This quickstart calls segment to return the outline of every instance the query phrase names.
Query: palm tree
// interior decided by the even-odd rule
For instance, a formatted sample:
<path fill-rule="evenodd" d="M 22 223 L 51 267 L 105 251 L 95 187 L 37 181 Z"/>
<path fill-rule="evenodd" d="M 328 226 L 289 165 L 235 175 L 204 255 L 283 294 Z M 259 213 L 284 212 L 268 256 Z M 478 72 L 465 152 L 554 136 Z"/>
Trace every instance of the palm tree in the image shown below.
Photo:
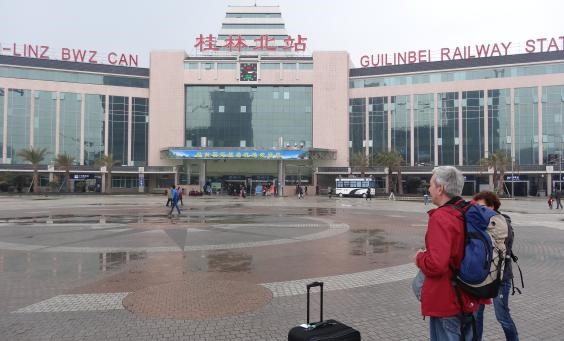
<path fill-rule="evenodd" d="M 353 153 L 350 158 L 350 166 L 355 167 L 359 168 L 359 169 L 361 173 L 361 177 L 365 177 L 365 173 L 369 165 L 369 159 L 364 152 L 360 151 L 360 152 Z"/>
<path fill-rule="evenodd" d="M 112 154 L 104 154 L 101 159 L 97 160 L 96 163 L 98 165 L 106 168 L 106 191 L 107 193 L 111 193 L 112 185 L 111 186 L 112 176 L 112 172 L 113 166 L 120 164 L 120 160 L 114 160 L 112 156 Z"/>
<path fill-rule="evenodd" d="M 511 157 L 506 153 L 502 151 L 496 151 L 480 161 L 481 164 L 489 169 L 493 169 L 494 191 L 499 194 L 504 193 L 504 180 L 505 174 L 508 168 L 512 163 Z"/>
<path fill-rule="evenodd" d="M 402 156 L 399 152 L 393 150 L 391 151 L 386 151 L 382 152 L 377 155 L 374 160 L 376 164 L 386 167 L 388 170 L 387 179 L 387 183 L 390 184 L 393 172 L 397 172 L 396 183 L 392 186 L 388 185 L 387 192 L 389 193 L 392 188 L 395 190 L 397 184 L 397 189 L 399 194 L 403 194 L 403 187 L 401 181 L 401 165 L 403 164 L 404 160 Z"/>
<path fill-rule="evenodd" d="M 55 160 L 55 165 L 64 169 L 65 170 L 66 186 L 66 192 L 70 192 L 70 182 L 71 184 L 70 177 L 70 169 L 73 164 L 74 164 L 75 160 L 75 158 L 70 155 L 65 153 L 66 154 L 58 154 Z"/>
<path fill-rule="evenodd" d="M 34 193 L 38 193 L 39 185 L 39 179 L 38 168 L 39 164 L 43 161 L 48 153 L 46 148 L 34 148 L 30 146 L 28 149 L 22 149 L 16 154 L 24 160 L 32 164 L 33 170 L 33 181 L 32 179 L 33 191 Z"/>

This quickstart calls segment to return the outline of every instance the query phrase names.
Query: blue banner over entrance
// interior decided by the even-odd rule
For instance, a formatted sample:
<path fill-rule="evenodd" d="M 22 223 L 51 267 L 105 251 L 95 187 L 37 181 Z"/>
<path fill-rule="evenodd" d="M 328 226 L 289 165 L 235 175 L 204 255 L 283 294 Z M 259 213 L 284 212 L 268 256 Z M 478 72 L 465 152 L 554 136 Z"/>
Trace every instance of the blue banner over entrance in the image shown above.
<path fill-rule="evenodd" d="M 255 149 L 239 148 L 235 149 L 209 148 L 198 148 L 194 149 L 188 148 L 172 148 L 168 150 L 168 157 L 178 159 L 237 159 L 260 160 L 299 160 L 308 159 L 308 154 L 307 150 L 293 150 L 271 149 Z"/>

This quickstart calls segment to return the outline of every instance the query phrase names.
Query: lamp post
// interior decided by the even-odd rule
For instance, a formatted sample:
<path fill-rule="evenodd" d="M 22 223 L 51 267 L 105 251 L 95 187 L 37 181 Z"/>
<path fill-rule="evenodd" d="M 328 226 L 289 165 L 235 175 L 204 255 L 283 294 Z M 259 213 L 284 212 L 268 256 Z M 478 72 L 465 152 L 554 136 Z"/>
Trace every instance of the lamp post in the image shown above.
<path fill-rule="evenodd" d="M 511 197 L 513 200 L 514 196 L 514 169 L 515 157 L 512 157 L 511 160 Z"/>

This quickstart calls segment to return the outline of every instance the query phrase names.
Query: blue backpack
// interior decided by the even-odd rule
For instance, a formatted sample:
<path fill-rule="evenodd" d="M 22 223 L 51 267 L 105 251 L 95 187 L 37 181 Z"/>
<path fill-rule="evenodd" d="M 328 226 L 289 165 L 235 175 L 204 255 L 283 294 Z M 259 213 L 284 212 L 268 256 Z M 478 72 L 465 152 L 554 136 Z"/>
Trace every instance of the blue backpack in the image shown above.
<path fill-rule="evenodd" d="M 171 198 L 174 203 L 178 202 L 178 193 L 176 189 L 172 189 L 172 198 Z"/>
<path fill-rule="evenodd" d="M 505 242 L 508 232 L 508 224 L 502 215 L 487 207 L 472 203 L 461 201 L 462 204 L 452 205 L 463 214 L 465 227 L 464 238 L 464 255 L 459 269 L 454 271 L 453 284 L 474 297 L 481 298 L 492 298 L 498 295 L 502 282 L 506 253 Z"/>

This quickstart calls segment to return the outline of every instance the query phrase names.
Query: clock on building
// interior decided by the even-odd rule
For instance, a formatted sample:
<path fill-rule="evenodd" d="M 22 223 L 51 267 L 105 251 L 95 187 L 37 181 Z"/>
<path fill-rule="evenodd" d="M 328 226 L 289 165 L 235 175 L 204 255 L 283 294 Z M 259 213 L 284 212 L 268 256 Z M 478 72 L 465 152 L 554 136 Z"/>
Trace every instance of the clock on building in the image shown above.
<path fill-rule="evenodd" d="M 257 63 L 241 63 L 240 66 L 240 81 L 257 81 Z"/>

